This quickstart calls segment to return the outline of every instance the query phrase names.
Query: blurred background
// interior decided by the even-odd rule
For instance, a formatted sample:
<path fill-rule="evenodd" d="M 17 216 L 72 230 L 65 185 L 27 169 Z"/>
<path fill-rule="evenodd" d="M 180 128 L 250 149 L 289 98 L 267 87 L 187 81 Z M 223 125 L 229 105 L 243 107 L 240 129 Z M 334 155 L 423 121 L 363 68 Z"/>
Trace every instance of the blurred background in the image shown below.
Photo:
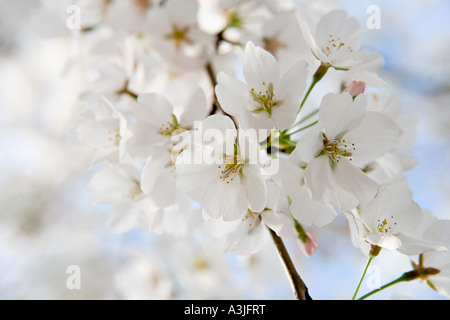
<path fill-rule="evenodd" d="M 221 252 L 194 237 L 190 243 L 170 236 L 157 236 L 141 229 L 119 235 L 111 233 L 106 224 L 109 206 L 90 207 L 87 200 L 89 194 L 85 186 L 91 175 L 89 168 L 91 153 L 73 138 L 80 110 L 79 96 L 85 88 L 87 80 L 82 65 L 73 68 L 72 49 L 77 45 L 65 24 L 70 1 L 0 0 L 0 299 L 292 299 L 291 290 L 273 246 L 269 242 L 260 253 L 249 257 L 239 257 Z M 450 219 L 450 160 L 450 18 L 450 1 L 444 0 L 389 1 L 363 0 L 320 1 L 332 8 L 342 8 L 360 20 L 363 27 L 363 47 L 381 53 L 386 61 L 382 75 L 402 101 L 403 111 L 413 113 L 418 120 L 417 136 L 411 152 L 418 162 L 415 168 L 407 172 L 407 177 L 414 194 L 415 201 L 441 219 Z M 314 299 L 349 299 L 353 294 L 367 259 L 342 235 L 348 232 L 345 219 L 338 219 L 333 225 L 322 230 L 311 230 L 321 246 L 317 253 L 308 258 L 300 253 L 295 242 L 285 242 Z M 359 293 L 364 293 L 396 278 L 410 267 L 409 259 L 392 252 L 383 252 L 374 262 Z M 420 282 L 400 284 L 373 297 L 377 299 L 442 299 L 444 298 Z M 380 8 L 380 29 L 367 29 L 368 7 L 374 5 Z M 81 273 L 80 288 L 70 289 L 67 282 L 71 275 L 70 266 L 78 266 Z M 303 4 L 311 1 L 295 1 Z"/>

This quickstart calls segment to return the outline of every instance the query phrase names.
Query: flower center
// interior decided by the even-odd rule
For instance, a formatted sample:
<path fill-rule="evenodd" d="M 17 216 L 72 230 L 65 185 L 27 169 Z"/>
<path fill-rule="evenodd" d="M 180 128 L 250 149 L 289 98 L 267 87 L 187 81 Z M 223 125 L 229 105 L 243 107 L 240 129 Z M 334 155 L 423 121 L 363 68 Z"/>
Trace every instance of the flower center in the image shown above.
<path fill-rule="evenodd" d="M 118 129 L 114 129 L 116 130 L 108 130 L 108 141 L 112 143 L 114 146 L 118 146 L 120 142 L 121 137 Z"/>
<path fill-rule="evenodd" d="M 167 122 L 162 124 L 159 129 L 159 134 L 169 136 L 171 136 L 176 130 L 181 129 L 181 128 L 175 115 L 172 115 L 172 122 L 168 121 Z"/>
<path fill-rule="evenodd" d="M 174 41 L 175 45 L 175 46 L 178 50 L 180 48 L 182 43 L 185 42 L 189 44 L 190 40 L 187 35 L 189 28 L 188 26 L 187 26 L 183 28 L 179 28 L 179 27 L 174 25 L 172 29 L 172 33 L 167 34 L 165 37 Z"/>
<path fill-rule="evenodd" d="M 278 102 L 274 100 L 273 83 L 269 83 L 267 86 L 265 82 L 261 82 L 264 88 L 263 91 L 256 92 L 254 88 L 250 89 L 250 93 L 255 104 L 255 108 L 251 111 L 257 113 L 264 111 L 270 116 L 272 115 L 272 108 L 277 106 Z"/>
<path fill-rule="evenodd" d="M 353 48 L 352 50 L 351 46 L 347 46 L 346 47 L 345 42 L 341 41 L 341 38 L 339 37 L 334 37 L 331 33 L 328 42 L 326 46 L 322 51 L 328 56 L 333 52 L 340 50 L 343 48 L 347 49 L 348 51 L 353 52 Z"/>
<path fill-rule="evenodd" d="M 141 194 L 142 192 L 140 185 L 140 184 L 138 181 L 134 180 L 133 182 L 134 182 L 133 186 L 129 189 L 127 195 L 126 193 L 125 197 L 129 197 L 132 200 L 134 200 L 137 196 Z"/>
<path fill-rule="evenodd" d="M 324 147 L 322 151 L 316 156 L 327 155 L 330 161 L 330 164 L 332 168 L 339 163 L 342 157 L 345 157 L 352 161 L 351 157 L 356 149 L 355 144 L 347 141 L 344 139 L 336 139 L 330 140 L 326 137 L 325 133 L 322 133 L 323 137 L 323 141 Z"/>
<path fill-rule="evenodd" d="M 240 178 L 243 176 L 242 167 L 246 164 L 245 160 L 241 159 L 236 151 L 233 155 L 224 155 L 222 164 L 218 165 L 218 169 L 220 169 L 220 179 L 228 184 L 236 180 L 236 178 Z M 235 150 L 237 147 L 235 144 Z"/>
<path fill-rule="evenodd" d="M 260 221 L 261 220 L 256 218 L 258 218 L 260 213 L 251 211 L 250 209 L 247 209 L 247 214 L 242 218 L 242 222 L 248 221 L 249 223 L 249 227 L 256 226 Z"/>
<path fill-rule="evenodd" d="M 397 225 L 397 224 L 394 220 L 394 216 L 392 216 L 391 215 L 390 220 L 386 219 L 386 218 L 382 220 L 378 219 L 377 222 L 378 222 L 376 230 L 379 232 L 384 233 L 392 233 Z"/>

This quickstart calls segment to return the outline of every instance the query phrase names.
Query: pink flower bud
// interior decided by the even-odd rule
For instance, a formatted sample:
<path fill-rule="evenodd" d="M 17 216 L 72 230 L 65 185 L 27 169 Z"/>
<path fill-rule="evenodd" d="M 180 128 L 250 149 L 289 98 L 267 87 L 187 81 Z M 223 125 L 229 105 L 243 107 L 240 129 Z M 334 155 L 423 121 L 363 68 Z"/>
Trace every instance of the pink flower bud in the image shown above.
<path fill-rule="evenodd" d="M 297 243 L 300 249 L 306 256 L 310 257 L 317 250 L 319 246 L 314 237 L 308 232 L 306 232 L 306 236 L 305 238 L 301 240 L 300 238 L 297 239 Z"/>
<path fill-rule="evenodd" d="M 361 81 L 352 81 L 352 83 L 345 88 L 344 92 L 348 92 L 354 98 L 359 95 L 364 93 L 366 85 L 366 83 Z"/>

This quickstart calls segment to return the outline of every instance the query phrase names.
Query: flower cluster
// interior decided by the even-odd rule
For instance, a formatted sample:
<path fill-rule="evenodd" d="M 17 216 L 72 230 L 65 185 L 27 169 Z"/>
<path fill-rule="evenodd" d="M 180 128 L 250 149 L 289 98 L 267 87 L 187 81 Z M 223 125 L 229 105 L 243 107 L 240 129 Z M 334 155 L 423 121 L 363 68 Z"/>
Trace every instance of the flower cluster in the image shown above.
<path fill-rule="evenodd" d="M 270 228 L 278 237 L 295 237 L 306 255 L 312 255 L 320 246 L 308 230 L 310 226 L 321 227 L 330 224 L 340 215 L 346 218 L 352 243 L 372 258 L 383 248 L 420 258 L 412 267 L 432 287 L 448 297 L 448 263 L 448 239 L 441 239 L 432 231 L 418 234 L 430 220 L 414 199 L 403 173 L 415 164 L 408 151 L 414 136 L 414 122 L 405 121 L 400 102 L 382 91 L 386 84 L 380 75 L 383 62 L 380 54 L 361 50 L 361 27 L 358 21 L 340 9 L 320 14 L 309 8 L 300 8 L 283 1 L 217 1 L 170 0 L 166 1 L 131 1 L 121 5 L 136 11 L 136 18 L 117 23 L 111 18 L 118 1 L 109 1 L 97 23 L 84 27 L 84 35 L 91 44 L 93 78 L 89 90 L 81 97 L 87 106 L 77 130 L 80 140 L 94 149 L 92 164 L 98 169 L 87 184 L 93 204 L 111 203 L 110 226 L 115 232 L 125 232 L 138 226 L 153 232 L 187 236 L 200 229 L 216 237 L 224 250 L 237 254 L 252 254 L 261 249 Z M 329 81 L 328 92 L 318 91 L 316 83 Z M 447 224 L 434 223 L 429 228 L 446 228 L 448 234 Z M 318 99 L 317 103 L 307 98 L 313 95 Z"/>

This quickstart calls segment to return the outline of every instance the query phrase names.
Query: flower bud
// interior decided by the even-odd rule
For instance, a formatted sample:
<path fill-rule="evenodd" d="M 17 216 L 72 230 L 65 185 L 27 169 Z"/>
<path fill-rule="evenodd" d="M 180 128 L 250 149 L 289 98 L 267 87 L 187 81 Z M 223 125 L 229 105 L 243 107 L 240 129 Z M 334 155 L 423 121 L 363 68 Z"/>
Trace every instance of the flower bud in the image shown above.
<path fill-rule="evenodd" d="M 318 244 L 312 235 L 308 232 L 306 232 L 303 237 L 299 237 L 297 240 L 298 245 L 300 249 L 305 255 L 309 257 L 314 253 L 315 253 L 319 246 Z"/>
<path fill-rule="evenodd" d="M 353 82 L 345 88 L 344 92 L 348 92 L 353 98 L 357 97 L 359 95 L 364 93 L 366 85 L 366 83 L 361 81 L 351 81 Z"/>

